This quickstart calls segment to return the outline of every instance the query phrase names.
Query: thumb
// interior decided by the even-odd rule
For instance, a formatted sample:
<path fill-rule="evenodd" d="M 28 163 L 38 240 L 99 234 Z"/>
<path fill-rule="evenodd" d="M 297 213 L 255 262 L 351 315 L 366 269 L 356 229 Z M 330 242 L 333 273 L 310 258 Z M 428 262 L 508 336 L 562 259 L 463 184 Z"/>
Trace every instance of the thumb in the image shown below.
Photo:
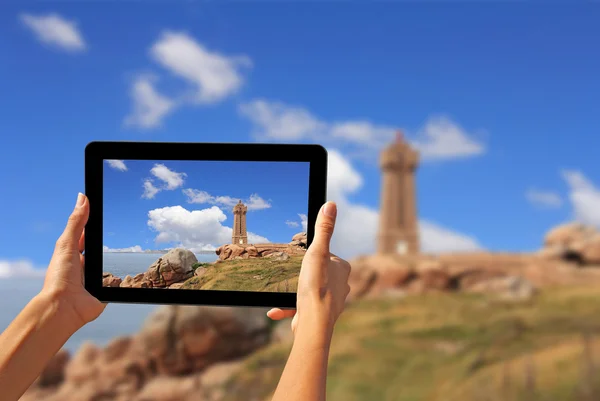
<path fill-rule="evenodd" d="M 57 242 L 55 251 L 61 253 L 70 253 L 79 249 L 79 242 L 89 216 L 89 203 L 87 197 L 83 194 L 79 192 L 76 205 L 69 218 L 65 229 Z"/>
<path fill-rule="evenodd" d="M 315 227 L 315 233 L 313 241 L 310 247 L 311 248 L 320 252 L 329 254 L 330 241 L 334 231 L 337 212 L 337 205 L 333 202 L 327 202 L 322 207 L 317 217 Z"/>

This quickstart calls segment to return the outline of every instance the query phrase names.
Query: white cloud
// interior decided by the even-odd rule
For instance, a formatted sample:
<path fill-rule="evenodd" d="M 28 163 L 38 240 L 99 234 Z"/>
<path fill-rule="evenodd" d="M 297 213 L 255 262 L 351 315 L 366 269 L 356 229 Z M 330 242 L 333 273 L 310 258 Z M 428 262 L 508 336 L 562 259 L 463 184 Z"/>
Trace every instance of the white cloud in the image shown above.
<path fill-rule="evenodd" d="M 525 194 L 527 200 L 534 205 L 539 207 L 546 208 L 558 208 L 562 206 L 563 202 L 562 197 L 558 194 L 551 191 L 547 191 L 531 188 Z"/>
<path fill-rule="evenodd" d="M 301 225 L 298 222 L 294 221 L 286 220 L 285 223 L 288 227 L 293 228 L 298 227 Z"/>
<path fill-rule="evenodd" d="M 305 214 L 299 214 L 300 220 L 301 218 L 301 223 L 302 231 L 306 233 L 307 231 L 307 215 Z"/>
<path fill-rule="evenodd" d="M 16 260 L 12 261 L 8 260 L 0 260 L 0 279 L 3 279 L 19 277 L 44 277 L 47 269 L 37 268 L 29 261 L 27 260 Z"/>
<path fill-rule="evenodd" d="M 224 212 L 216 206 L 201 210 L 188 210 L 181 206 L 172 206 L 152 210 L 148 212 L 148 226 L 158 233 L 155 239 L 156 243 L 166 243 L 173 242 L 193 251 L 202 250 L 212 250 L 223 244 L 231 243 L 232 233 L 232 228 L 222 225 L 227 218 Z M 269 243 L 269 239 L 248 231 L 249 243 Z"/>
<path fill-rule="evenodd" d="M 221 205 L 226 207 L 233 208 L 238 203 L 240 199 L 229 196 L 214 196 L 205 191 L 203 191 L 189 188 L 182 191 L 188 198 L 186 202 L 196 204 L 204 204 Z M 269 208 L 272 206 L 270 202 L 264 199 L 257 194 L 251 194 L 247 199 L 241 201 L 248 207 L 248 211 L 261 210 Z"/>
<path fill-rule="evenodd" d="M 21 14 L 20 19 L 23 24 L 33 31 L 36 36 L 41 42 L 68 52 L 80 52 L 85 50 L 87 46 L 75 23 L 64 18 L 57 14 L 53 14 L 41 15 Z"/>
<path fill-rule="evenodd" d="M 474 139 L 474 135 L 469 133 L 445 116 L 436 116 L 429 119 L 423 128 L 418 132 L 417 137 L 412 143 L 420 153 L 423 160 L 442 160 L 464 158 L 481 155 L 486 151 L 485 146 L 480 142 Z"/>
<path fill-rule="evenodd" d="M 184 183 L 187 174 L 182 172 L 177 172 L 170 169 L 163 164 L 156 163 L 149 172 L 159 181 L 164 183 L 164 185 L 157 187 L 151 177 L 144 180 L 143 185 L 144 191 L 141 198 L 149 199 L 153 199 L 157 193 L 163 190 L 173 190 L 181 187 Z"/>
<path fill-rule="evenodd" d="M 142 195 L 142 198 L 147 199 L 153 199 L 156 194 L 161 190 L 157 188 L 156 188 L 150 179 L 148 179 L 144 181 L 143 185 L 144 191 Z"/>
<path fill-rule="evenodd" d="M 363 181 L 361 176 L 338 150 L 329 150 L 328 175 L 328 199 L 336 202 L 338 206 L 338 213 L 334 235 L 331 242 L 332 252 L 348 258 L 363 254 L 369 254 L 375 252 L 376 248 L 377 232 L 379 224 L 379 214 L 377 210 L 363 205 L 353 203 L 348 199 L 349 195 L 355 193 L 361 188 Z M 474 238 L 453 231 L 428 221 L 420 221 L 419 226 L 422 251 L 430 253 L 468 251 L 482 249 Z"/>
<path fill-rule="evenodd" d="M 106 161 L 111 168 L 121 171 L 127 171 L 128 169 L 123 160 L 106 160 Z"/>
<path fill-rule="evenodd" d="M 139 76 L 134 82 L 131 89 L 130 95 L 133 101 L 133 109 L 128 116 L 125 117 L 124 124 L 127 126 L 132 126 L 147 129 L 160 127 L 164 118 L 175 109 L 176 103 L 171 99 L 157 92 L 154 86 L 156 79 L 154 76 Z"/>
<path fill-rule="evenodd" d="M 107 246 L 103 246 L 103 252 L 112 253 L 121 253 L 125 252 L 130 253 L 137 253 L 144 252 L 144 250 L 139 245 L 135 245 L 135 246 L 124 248 L 110 248 Z"/>
<path fill-rule="evenodd" d="M 175 75 L 182 78 L 194 87 L 193 101 L 200 103 L 215 103 L 237 92 L 244 82 L 240 69 L 251 65 L 250 59 L 245 56 L 229 56 L 209 50 L 203 45 L 184 33 L 164 32 L 159 39 L 152 47 L 150 51 L 152 58 Z"/>
<path fill-rule="evenodd" d="M 303 108 L 262 99 L 255 100 L 239 105 L 239 112 L 253 124 L 253 135 L 260 140 L 288 141 L 295 142 L 305 140 L 351 147 L 360 152 L 377 152 L 392 141 L 398 129 L 384 125 L 378 125 L 366 120 L 324 121 Z M 420 151 L 424 161 L 444 160 L 477 156 L 485 153 L 486 149 L 484 144 L 475 139 L 473 135 L 445 116 L 433 116 L 427 120 L 423 128 L 414 134 L 414 140 L 407 139 Z"/>
<path fill-rule="evenodd" d="M 569 187 L 569 199 L 572 205 L 575 219 L 583 223 L 595 226 L 600 228 L 600 189 L 595 186 L 582 172 L 574 170 L 563 170 L 562 175 Z"/>
<path fill-rule="evenodd" d="M 172 190 L 182 186 L 187 175 L 186 173 L 179 173 L 171 170 L 163 164 L 155 164 L 151 170 L 150 169 L 151 174 L 166 184 L 165 190 Z"/>
<path fill-rule="evenodd" d="M 313 139 L 327 134 L 327 124 L 319 120 L 309 112 L 302 108 L 288 105 L 278 102 L 271 102 L 259 99 L 243 104 L 239 106 L 240 113 L 251 121 L 254 125 L 254 131 L 255 135 L 262 139 L 271 139 L 287 141 L 295 141 L 305 139 Z"/>

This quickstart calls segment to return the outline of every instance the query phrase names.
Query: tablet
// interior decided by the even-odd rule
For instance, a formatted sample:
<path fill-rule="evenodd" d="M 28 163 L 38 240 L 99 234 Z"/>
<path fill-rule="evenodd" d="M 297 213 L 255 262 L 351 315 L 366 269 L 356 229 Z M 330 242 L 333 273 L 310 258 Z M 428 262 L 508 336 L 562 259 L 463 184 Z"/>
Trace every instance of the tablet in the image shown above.
<path fill-rule="evenodd" d="M 295 308 L 298 278 L 303 257 L 313 238 L 315 221 L 319 210 L 326 200 L 327 152 L 319 145 L 129 142 L 91 142 L 85 148 L 85 186 L 90 205 L 90 215 L 85 230 L 85 288 L 102 302 L 239 306 Z"/>

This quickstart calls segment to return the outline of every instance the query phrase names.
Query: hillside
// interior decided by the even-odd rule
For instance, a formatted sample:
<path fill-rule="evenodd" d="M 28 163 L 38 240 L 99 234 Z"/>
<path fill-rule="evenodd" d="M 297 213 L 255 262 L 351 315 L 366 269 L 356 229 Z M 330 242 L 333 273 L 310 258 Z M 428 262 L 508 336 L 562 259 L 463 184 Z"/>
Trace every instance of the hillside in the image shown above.
<path fill-rule="evenodd" d="M 589 380 L 587 374 L 593 374 L 594 361 L 600 361 L 600 346 L 594 347 L 590 338 L 600 330 L 600 290 L 582 287 L 545 290 L 533 301 L 517 304 L 493 303 L 483 295 L 455 294 L 430 294 L 397 299 L 362 300 L 351 305 L 343 315 L 336 329 L 329 369 L 328 401 L 368 401 L 375 400 L 421 401 L 542 400 L 549 401 L 600 399 L 598 388 L 600 378 Z M 290 349 L 289 342 L 270 345 L 246 360 L 240 373 L 230 379 L 224 392 L 228 401 L 247 399 L 266 400 L 275 387 Z"/>
<path fill-rule="evenodd" d="M 287 260 L 280 260 L 269 258 L 236 259 L 223 261 L 215 264 L 208 264 L 198 267 L 194 276 L 183 283 L 182 289 L 230 290 L 251 291 L 296 292 L 299 274 L 303 255 L 292 256 Z"/>

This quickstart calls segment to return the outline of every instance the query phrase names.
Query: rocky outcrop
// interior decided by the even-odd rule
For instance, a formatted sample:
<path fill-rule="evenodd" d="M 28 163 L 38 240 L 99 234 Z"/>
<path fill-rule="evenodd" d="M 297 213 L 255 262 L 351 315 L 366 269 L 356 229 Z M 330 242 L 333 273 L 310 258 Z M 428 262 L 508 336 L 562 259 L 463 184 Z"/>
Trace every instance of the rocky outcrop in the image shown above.
<path fill-rule="evenodd" d="M 245 355 L 253 350 L 266 344 L 268 340 L 268 327 L 264 311 L 251 309 L 210 307 L 178 306 L 165 306 L 159 308 L 150 316 L 139 335 L 139 339 L 155 364 L 157 372 L 167 374 L 180 374 L 198 371 L 221 360 L 227 360 Z"/>
<path fill-rule="evenodd" d="M 493 255 L 475 254 L 474 257 L 449 256 L 448 258 L 422 255 L 414 257 L 403 257 L 399 255 L 376 255 L 359 258 L 351 262 L 352 268 L 349 282 L 351 289 L 349 299 L 378 296 L 392 293 L 397 294 L 400 289 L 402 294 L 415 294 L 436 291 L 455 291 L 468 292 L 507 293 L 516 287 L 525 288 L 528 282 L 531 288 L 536 287 L 525 278 L 517 284 L 503 279 L 513 276 L 513 270 L 526 271 L 520 263 L 520 258 L 499 259 L 500 263 L 494 262 Z M 519 290 L 519 294 L 526 294 L 533 295 L 534 291 Z"/>
<path fill-rule="evenodd" d="M 119 287 L 122 281 L 121 278 L 115 276 L 110 273 L 103 273 L 103 286 L 106 287 Z"/>
<path fill-rule="evenodd" d="M 20 400 L 25 401 L 86 401 L 107 400 L 152 401 L 217 399 L 217 387 L 237 371 L 240 363 L 234 361 L 267 344 L 270 339 L 270 331 L 264 309 L 186 306 L 165 306 L 159 308 L 148 318 L 140 332 L 133 336 L 116 338 L 103 349 L 86 342 L 70 360 L 66 351 L 60 351 L 36 382 Z"/>
<path fill-rule="evenodd" d="M 266 257 L 272 254 L 278 254 L 285 253 L 289 256 L 301 255 L 305 253 L 305 249 L 299 246 L 295 246 L 288 244 L 259 244 L 246 246 L 242 246 L 233 244 L 227 244 L 217 248 L 216 253 L 222 261 L 227 260 L 244 259 Z"/>
<path fill-rule="evenodd" d="M 152 288 L 153 286 L 152 282 L 147 278 L 145 273 L 140 273 L 132 277 L 128 274 L 122 282 L 121 281 L 120 287 L 125 288 Z"/>
<path fill-rule="evenodd" d="M 176 248 L 171 250 L 161 257 L 151 265 L 145 274 L 145 278 L 152 283 L 152 288 L 163 288 L 175 283 L 183 281 L 193 276 L 193 270 L 192 266 L 198 261 L 193 252 L 183 248 Z"/>
<path fill-rule="evenodd" d="M 296 246 L 301 247 L 306 249 L 307 247 L 307 233 L 303 232 L 295 234 L 292 238 L 292 240 L 289 244 L 293 246 Z"/>
<path fill-rule="evenodd" d="M 539 255 L 548 259 L 559 259 L 585 266 L 588 265 L 600 265 L 600 232 L 595 228 L 578 223 L 569 223 L 554 228 L 547 233 L 544 240 L 544 247 L 540 250 Z"/>

